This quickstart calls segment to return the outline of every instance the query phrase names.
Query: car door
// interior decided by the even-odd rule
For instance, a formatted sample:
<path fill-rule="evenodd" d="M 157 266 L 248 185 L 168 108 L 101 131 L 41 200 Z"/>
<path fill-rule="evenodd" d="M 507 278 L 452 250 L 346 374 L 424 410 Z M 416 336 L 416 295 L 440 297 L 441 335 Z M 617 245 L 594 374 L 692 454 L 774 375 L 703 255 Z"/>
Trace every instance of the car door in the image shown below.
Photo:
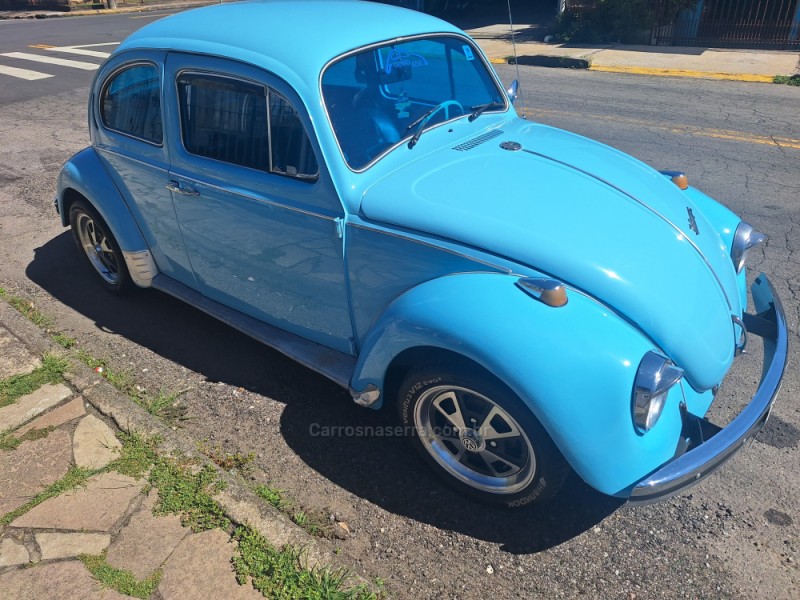
<path fill-rule="evenodd" d="M 335 349 L 351 354 L 353 337 L 346 285 L 340 222 L 345 213 L 328 176 L 318 159 L 319 149 L 308 134 L 311 129 L 309 119 L 295 108 L 302 105 L 285 83 L 256 68 L 231 61 L 171 52 L 167 59 L 167 128 L 172 141 L 169 183 L 183 238 L 200 293 L 246 314 Z"/>
<path fill-rule="evenodd" d="M 95 149 L 124 199 L 147 243 L 159 271 L 187 285 L 194 285 L 194 278 L 180 233 L 171 195 L 164 185 L 168 181 L 169 155 L 163 125 L 162 80 L 165 51 L 136 50 L 115 55 L 101 67 L 90 103 L 91 132 Z"/>

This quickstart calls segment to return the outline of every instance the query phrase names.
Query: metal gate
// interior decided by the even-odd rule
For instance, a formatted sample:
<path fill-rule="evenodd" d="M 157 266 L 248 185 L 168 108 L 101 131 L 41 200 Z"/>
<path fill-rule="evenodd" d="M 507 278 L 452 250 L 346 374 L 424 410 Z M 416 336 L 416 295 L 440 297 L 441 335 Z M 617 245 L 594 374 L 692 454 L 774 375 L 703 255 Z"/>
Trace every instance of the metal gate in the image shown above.
<path fill-rule="evenodd" d="M 659 45 L 669 45 L 784 49 L 792 50 L 800 49 L 800 0 L 698 0 L 695 5 L 676 9 L 674 0 L 656 0 L 655 13 L 659 17 L 652 33 L 652 43 Z"/>

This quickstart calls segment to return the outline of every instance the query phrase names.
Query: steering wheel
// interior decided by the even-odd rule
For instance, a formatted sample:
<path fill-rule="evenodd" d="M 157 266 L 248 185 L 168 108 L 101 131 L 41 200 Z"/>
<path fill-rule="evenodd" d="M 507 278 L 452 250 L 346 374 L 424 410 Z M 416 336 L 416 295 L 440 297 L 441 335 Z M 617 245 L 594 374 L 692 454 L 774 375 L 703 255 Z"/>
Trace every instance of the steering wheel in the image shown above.
<path fill-rule="evenodd" d="M 451 118 L 450 109 L 453 108 L 458 110 L 458 115 L 452 115 L 455 116 L 459 116 L 465 114 L 464 108 L 458 101 L 454 100 L 445 100 L 439 104 L 431 114 L 432 117 L 438 111 L 444 110 L 445 114 L 445 120 L 449 120 Z"/>

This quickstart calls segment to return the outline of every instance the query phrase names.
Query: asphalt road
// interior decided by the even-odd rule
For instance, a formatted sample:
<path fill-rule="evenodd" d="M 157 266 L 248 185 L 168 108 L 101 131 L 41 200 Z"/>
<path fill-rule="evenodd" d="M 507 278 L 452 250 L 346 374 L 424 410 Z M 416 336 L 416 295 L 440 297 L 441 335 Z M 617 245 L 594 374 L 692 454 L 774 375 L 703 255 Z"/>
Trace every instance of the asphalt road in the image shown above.
<path fill-rule="evenodd" d="M 75 89 L 87 90 L 96 68 L 103 60 L 102 54 L 110 53 L 127 35 L 153 20 L 168 15 L 171 10 L 89 17 L 11 20 L 0 20 L 0 106 Z M 28 79 L 16 70 L 29 71 Z M 71 65 L 61 61 L 71 61 Z"/>
<path fill-rule="evenodd" d="M 800 425 L 798 339 L 800 272 L 800 125 L 797 118 L 800 89 L 780 86 L 625 76 L 575 71 L 521 68 L 527 116 L 593 137 L 639 157 L 655 167 L 684 169 L 693 184 L 722 201 L 772 238 L 750 261 L 754 270 L 766 270 L 783 300 L 791 330 L 791 361 L 780 398 L 766 430 L 746 449 L 690 493 L 657 505 L 632 509 L 595 493 L 573 477 L 560 500 L 546 511 L 505 512 L 476 506 L 439 485 L 399 439 L 313 436 L 312 426 L 365 426 L 389 423 L 390 416 L 357 408 L 337 386 L 190 308 L 154 291 L 119 299 L 110 297 L 94 282 L 52 209 L 55 176 L 62 162 L 87 143 L 85 101 L 90 72 L 42 64 L 32 68 L 53 70 L 54 78 L 21 82 L 0 75 L 0 287 L 28 297 L 54 320 L 54 327 L 77 339 L 81 349 L 108 360 L 110 368 L 125 372 L 151 393 L 187 390 L 181 397 L 190 418 L 184 425 L 190 434 L 228 452 L 256 453 L 255 477 L 273 484 L 308 512 L 335 513 L 350 526 L 351 534 L 340 546 L 358 572 L 385 580 L 390 595 L 400 598 L 675 598 L 798 598 L 798 553 Z M 28 45 L 75 46 L 107 42 L 142 23 L 125 16 L 0 24 L 0 52 L 40 52 Z M 719 413 L 734 412 L 757 382 L 757 347 L 725 384 Z M 517 75 L 509 66 L 499 71 L 506 82 Z M 663 273 L 681 286 L 680 272 Z M 100 63 L 97 57 L 74 55 L 75 59 Z"/>

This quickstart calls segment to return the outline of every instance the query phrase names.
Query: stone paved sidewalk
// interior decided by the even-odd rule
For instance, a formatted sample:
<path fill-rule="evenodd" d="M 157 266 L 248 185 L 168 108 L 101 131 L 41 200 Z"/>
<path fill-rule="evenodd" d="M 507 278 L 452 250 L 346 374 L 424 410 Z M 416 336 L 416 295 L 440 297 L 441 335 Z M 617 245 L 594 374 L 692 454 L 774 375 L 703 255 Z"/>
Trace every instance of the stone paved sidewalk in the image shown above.
<path fill-rule="evenodd" d="M 157 495 L 155 490 L 146 491 L 146 483 L 106 468 L 119 455 L 120 443 L 117 433 L 84 399 L 64 383 L 47 384 L 0 409 L 0 442 L 14 437 L 25 441 L 0 445 L 0 596 L 3 600 L 22 599 L 129 598 L 97 581 L 78 557 L 82 555 L 103 556 L 106 565 L 126 571 L 139 581 L 152 577 L 159 583 L 152 597 L 163 600 L 199 598 L 263 598 L 252 586 L 238 586 L 231 562 L 235 546 L 227 532 L 217 529 L 196 533 L 182 526 L 178 516 L 153 516 Z M 29 373 L 41 365 L 41 360 L 31 354 L 24 345 L 0 325 L 0 380 Z M 63 478 L 76 467 L 97 471 L 83 485 L 48 499 L 18 515 L 31 499 Z"/>

